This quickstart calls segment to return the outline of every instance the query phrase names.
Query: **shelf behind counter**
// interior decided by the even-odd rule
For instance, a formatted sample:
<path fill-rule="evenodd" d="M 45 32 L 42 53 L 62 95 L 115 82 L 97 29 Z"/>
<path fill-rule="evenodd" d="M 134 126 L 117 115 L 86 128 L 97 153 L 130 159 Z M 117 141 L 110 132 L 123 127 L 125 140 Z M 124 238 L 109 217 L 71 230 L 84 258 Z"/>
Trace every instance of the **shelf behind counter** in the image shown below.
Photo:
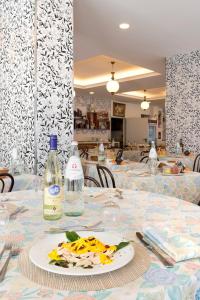
<path fill-rule="evenodd" d="M 78 148 L 79 150 L 87 148 L 88 149 L 92 149 L 99 146 L 99 142 L 95 141 L 78 141 Z M 106 148 L 110 147 L 110 142 L 105 142 L 103 143 Z"/>

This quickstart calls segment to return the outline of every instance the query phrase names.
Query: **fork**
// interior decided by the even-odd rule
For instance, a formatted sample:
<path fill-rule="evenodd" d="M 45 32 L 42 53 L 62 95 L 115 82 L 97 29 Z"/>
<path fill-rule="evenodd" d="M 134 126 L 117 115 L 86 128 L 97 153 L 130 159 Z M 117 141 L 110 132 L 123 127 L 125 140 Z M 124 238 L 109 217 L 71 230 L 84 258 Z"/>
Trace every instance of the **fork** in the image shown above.
<path fill-rule="evenodd" d="M 116 189 L 115 192 L 116 192 L 115 197 L 120 198 L 118 199 L 123 199 L 122 192 L 123 194 L 123 191 L 119 189 Z"/>
<path fill-rule="evenodd" d="M 3 248 L 0 253 L 0 259 L 1 259 L 5 250 L 7 250 L 11 249 L 12 245 L 12 243 L 6 242 L 3 247 Z"/>
<path fill-rule="evenodd" d="M 23 213 L 29 210 L 23 206 L 21 206 L 17 208 L 14 212 L 10 214 L 10 219 L 15 220 L 13 219 L 17 219 L 16 218 L 19 213 Z"/>
<path fill-rule="evenodd" d="M 8 249 L 4 250 L 4 252 L 8 251 L 7 256 L 7 258 L 6 258 L 4 263 L 3 264 L 0 269 L 0 282 L 2 282 L 4 280 L 7 270 L 8 265 L 11 258 L 11 257 L 16 256 L 18 255 L 20 251 L 19 247 L 17 247 L 17 245 L 12 244 L 12 245 L 10 244 Z"/>

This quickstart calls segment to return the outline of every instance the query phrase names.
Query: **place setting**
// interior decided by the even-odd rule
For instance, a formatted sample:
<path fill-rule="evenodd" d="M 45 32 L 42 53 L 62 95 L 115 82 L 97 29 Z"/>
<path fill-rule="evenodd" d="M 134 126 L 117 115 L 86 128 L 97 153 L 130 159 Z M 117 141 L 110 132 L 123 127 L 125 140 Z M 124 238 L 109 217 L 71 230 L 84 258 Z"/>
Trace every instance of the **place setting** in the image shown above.
<path fill-rule="evenodd" d="M 0 300 L 200 300 L 200 132 L 199 128 L 200 96 L 200 21 L 199 16 L 200 2 L 171 0 L 165 1 L 99 0 L 28 0 L 24 1 L 2 0 L 0 6 L 1 15 L 0 54 L 0 205 Z"/>
<path fill-rule="evenodd" d="M 22 274 L 31 280 L 38 283 L 42 281 L 45 286 L 58 289 L 66 289 L 76 291 L 81 289 L 88 290 L 98 290 L 120 286 L 136 279 L 146 271 L 150 263 L 149 257 L 146 250 L 138 244 L 130 242 L 116 234 L 112 234 L 108 232 L 99 232 L 95 230 L 86 232 L 82 231 L 68 231 L 65 233 L 56 233 L 48 235 L 34 244 L 30 249 L 21 253 L 19 259 L 19 267 Z"/>

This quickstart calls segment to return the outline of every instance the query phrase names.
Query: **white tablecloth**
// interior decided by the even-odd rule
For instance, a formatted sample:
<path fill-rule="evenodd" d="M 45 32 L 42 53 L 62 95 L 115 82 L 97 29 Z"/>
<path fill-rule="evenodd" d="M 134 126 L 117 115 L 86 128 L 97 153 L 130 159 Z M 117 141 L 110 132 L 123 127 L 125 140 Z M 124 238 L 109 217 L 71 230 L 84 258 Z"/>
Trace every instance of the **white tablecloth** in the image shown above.
<path fill-rule="evenodd" d="M 78 218 L 64 217 L 59 221 L 48 222 L 43 220 L 42 213 L 42 199 L 40 194 L 29 191 L 12 193 L 16 200 L 14 203 L 26 206 L 30 210 L 9 223 L 9 229 L 15 242 L 21 243 L 22 248 L 28 247 L 36 240 L 44 234 L 44 230 L 53 226 L 72 224 L 86 224 L 95 222 L 101 218 L 102 206 L 106 200 L 111 200 L 117 202 L 120 206 L 121 217 L 119 221 L 113 229 L 116 233 L 128 238 L 136 240 L 135 231 L 141 230 L 144 225 L 154 225 L 156 226 L 176 228 L 183 233 L 188 232 L 200 244 L 200 209 L 198 206 L 173 198 L 162 195 L 145 192 L 131 191 L 122 191 L 123 199 L 119 199 L 115 197 L 113 192 L 108 190 L 102 197 L 94 198 L 90 198 L 85 195 L 87 201 L 84 215 Z M 200 300 L 200 282 L 199 278 L 200 268 L 200 259 L 191 260 L 179 263 L 170 269 L 165 268 L 155 255 L 149 251 L 151 258 L 151 266 L 144 275 L 135 281 L 119 287 L 106 290 L 94 291 L 84 291 L 74 292 L 66 290 L 55 290 L 41 284 L 36 284 L 21 275 L 17 262 L 17 258 L 12 258 L 9 264 L 7 273 L 5 279 L 0 285 L 0 299 L 3 300 L 97 300 L 183 300 Z"/>
<path fill-rule="evenodd" d="M 140 163 L 134 162 L 130 162 L 125 165 L 107 165 L 113 174 L 116 184 L 117 188 L 123 188 L 136 190 L 140 190 L 158 193 L 164 194 L 170 196 L 174 196 L 181 199 L 198 204 L 200 200 L 200 173 L 193 172 L 189 172 L 179 176 L 165 176 L 161 174 L 155 175 L 145 174 L 148 176 L 139 176 L 133 173 L 139 170 L 144 171 L 148 171 L 148 167 L 147 164 Z M 99 181 L 99 179 L 95 164 L 84 164 L 84 170 L 86 175 L 93 177 Z"/>

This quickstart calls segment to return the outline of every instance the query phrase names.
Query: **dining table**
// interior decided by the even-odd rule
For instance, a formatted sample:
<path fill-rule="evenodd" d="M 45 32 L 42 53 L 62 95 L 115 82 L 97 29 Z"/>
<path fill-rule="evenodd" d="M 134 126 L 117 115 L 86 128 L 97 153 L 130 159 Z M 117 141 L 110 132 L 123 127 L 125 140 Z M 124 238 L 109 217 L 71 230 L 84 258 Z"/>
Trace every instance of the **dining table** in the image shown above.
<path fill-rule="evenodd" d="M 198 204 L 200 200 L 200 173 L 189 171 L 189 170 L 179 174 L 171 174 L 165 175 L 159 170 L 156 175 L 151 175 L 149 169 L 148 162 L 147 164 L 130 161 L 123 161 L 123 163 L 119 165 L 113 162 L 104 164 L 112 173 L 115 179 L 116 187 L 121 188 L 136 190 L 140 190 L 158 193 L 179 198 L 186 201 L 192 202 Z M 97 162 L 86 161 L 83 163 L 83 167 L 85 175 L 92 177 L 99 181 L 99 177 L 96 168 Z"/>
<path fill-rule="evenodd" d="M 168 162 L 174 162 L 178 161 L 182 162 L 185 167 L 190 170 L 193 170 L 194 163 L 196 155 L 195 154 L 185 155 L 184 154 L 178 155 L 167 153 L 169 154 L 163 155 L 159 155 L 159 161 Z"/>
<path fill-rule="evenodd" d="M 194 163 L 196 155 L 195 154 L 185 155 L 183 154 L 177 155 L 173 153 L 160 154 L 158 153 L 158 158 L 160 162 L 174 162 L 178 161 L 182 162 L 185 167 L 190 170 L 193 170 Z M 145 156 L 148 156 L 148 153 L 143 153 L 142 151 L 136 150 L 124 150 L 123 153 L 123 157 L 126 161 L 127 160 L 138 162 Z"/>
<path fill-rule="evenodd" d="M 28 190 L 37 189 L 41 183 L 41 177 L 33 174 L 27 174 L 23 173 L 25 174 L 16 175 L 12 176 L 14 177 L 14 184 L 13 191 Z M 8 178 L 4 178 L 5 186 L 4 192 L 5 190 L 5 192 L 9 190 L 8 189 L 10 184 L 10 179 Z M 0 189 L 1 187 L 1 181 L 0 183 Z"/>
<path fill-rule="evenodd" d="M 124 150 L 123 153 L 123 158 L 126 160 L 134 161 L 139 162 L 140 160 L 143 156 L 141 154 L 141 150 Z"/>
<path fill-rule="evenodd" d="M 149 250 L 147 250 L 147 254 L 150 260 L 150 264 L 144 273 L 135 280 L 117 286 L 109 289 L 105 289 L 101 288 L 97 290 L 88 289 L 84 290 L 55 289 L 50 287 L 43 281 L 37 283 L 33 280 L 28 279 L 21 271 L 19 263 L 21 257 L 24 251 L 28 251 L 37 241 L 44 238 L 49 234 L 44 232 L 51 227 L 63 225 L 91 224 L 102 220 L 102 212 L 107 201 L 112 201 L 119 207 L 120 213 L 118 217 L 118 221 L 110 224 L 111 228 L 108 225 L 105 230 L 114 234 L 119 234 L 128 240 L 133 240 L 135 247 L 139 245 L 144 248 L 135 235 L 136 231 L 142 231 L 147 225 L 152 225 L 163 228 L 167 227 L 172 229 L 176 228 L 181 234 L 188 234 L 200 245 L 200 208 L 194 204 L 172 197 L 164 195 L 142 191 L 127 190 L 123 189 L 121 193 L 122 197 L 118 197 L 115 189 L 89 188 L 85 188 L 83 193 L 85 204 L 85 210 L 83 215 L 78 217 L 71 217 L 63 216 L 59 221 L 47 221 L 43 219 L 42 191 L 36 192 L 32 190 L 9 193 L 8 197 L 12 194 L 12 198 L 8 202 L 18 206 L 23 205 L 29 210 L 24 213 L 19 214 L 15 220 L 10 220 L 7 233 L 0 232 L 1 238 L 19 245 L 21 249 L 20 255 L 11 258 L 4 281 L 0 285 L 0 300 L 34 300 L 38 299 L 59 300 L 119 300 L 123 299 L 130 300 L 179 300 L 200 299 L 200 258 L 182 261 L 176 264 L 171 268 L 166 268 L 162 263 L 158 257 Z"/>

